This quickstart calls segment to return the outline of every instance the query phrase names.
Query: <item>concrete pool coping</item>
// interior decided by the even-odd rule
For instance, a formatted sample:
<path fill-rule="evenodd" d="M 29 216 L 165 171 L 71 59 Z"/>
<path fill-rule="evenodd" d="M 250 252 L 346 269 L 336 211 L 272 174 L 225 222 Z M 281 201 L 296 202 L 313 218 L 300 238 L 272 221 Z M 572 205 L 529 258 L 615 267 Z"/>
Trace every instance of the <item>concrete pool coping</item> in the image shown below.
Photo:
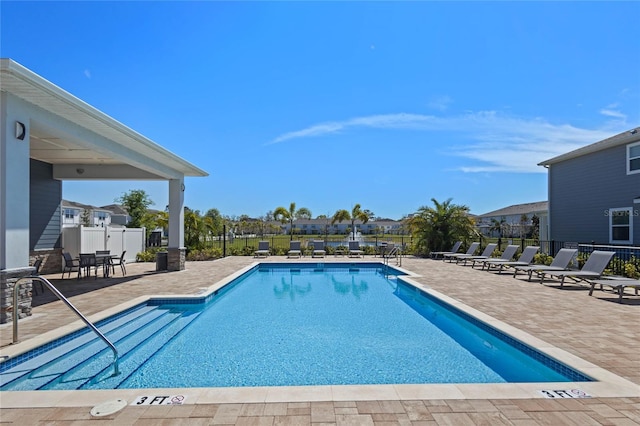
<path fill-rule="evenodd" d="M 410 275 L 402 280 L 431 294 L 559 361 L 572 367 L 597 380 L 593 382 L 490 384 L 385 385 L 370 385 L 233 388 L 126 389 L 91 391 L 4 391 L 0 393 L 0 406 L 7 408 L 91 406 L 116 398 L 123 398 L 130 402 L 142 395 L 186 395 L 186 404 L 278 402 L 397 400 L 436 399 L 530 399 L 546 398 L 540 391 L 552 389 L 580 389 L 595 398 L 613 398 L 640 397 L 640 386 L 609 371 L 465 304 L 434 289 L 419 280 L 423 275 L 414 273 L 409 269 L 401 268 Z M 84 326 L 80 320 L 48 332 L 18 344 L 3 347 L 0 354 L 13 357 Z M 284 262 L 280 259 L 271 259 L 267 261 L 255 261 L 227 275 L 210 286 L 197 289 L 184 297 L 205 296 L 220 288 L 260 263 Z M 90 316 L 90 320 L 95 322 L 154 297 L 165 297 L 176 298 L 176 294 L 160 294 L 136 297 L 128 301 Z M 379 262 L 379 258 L 367 261 Z M 326 260 L 318 263 L 334 263 Z M 349 263 L 360 263 L 350 259 Z"/>

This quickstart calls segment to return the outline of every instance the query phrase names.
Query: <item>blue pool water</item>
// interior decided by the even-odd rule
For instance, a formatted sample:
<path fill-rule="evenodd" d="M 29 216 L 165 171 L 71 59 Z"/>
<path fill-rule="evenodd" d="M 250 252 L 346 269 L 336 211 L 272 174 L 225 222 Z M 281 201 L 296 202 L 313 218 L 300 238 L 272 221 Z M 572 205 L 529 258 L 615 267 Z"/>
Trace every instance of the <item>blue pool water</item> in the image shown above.
<path fill-rule="evenodd" d="M 586 381 L 590 379 L 450 307 L 396 278 L 401 272 L 375 264 L 328 264 L 262 264 L 209 297 L 190 300 L 154 300 L 97 324 L 120 351 L 120 375 L 112 376 L 112 353 L 90 333 L 80 332 L 40 349 L 0 364 L 0 390 L 263 386 L 350 384 L 547 382 Z"/>

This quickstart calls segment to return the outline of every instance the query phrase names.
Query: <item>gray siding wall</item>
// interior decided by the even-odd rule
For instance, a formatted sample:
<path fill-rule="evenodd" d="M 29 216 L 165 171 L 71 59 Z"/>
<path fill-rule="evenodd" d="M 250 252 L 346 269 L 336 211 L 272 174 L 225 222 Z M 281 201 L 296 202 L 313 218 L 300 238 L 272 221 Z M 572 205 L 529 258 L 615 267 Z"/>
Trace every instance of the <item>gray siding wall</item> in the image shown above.
<path fill-rule="evenodd" d="M 30 250 L 42 250 L 47 249 L 60 248 L 61 244 L 61 216 L 60 205 L 62 197 L 62 183 L 52 178 L 52 165 L 31 159 L 30 162 Z"/>
<path fill-rule="evenodd" d="M 607 213 L 609 209 L 630 207 L 635 210 L 633 218 L 633 245 L 640 245 L 640 204 L 634 204 L 633 199 L 640 196 L 640 174 L 626 175 L 626 146 L 623 145 L 551 165 L 549 169 L 549 201 L 550 239 L 557 241 L 573 241 L 583 243 L 593 242 L 603 244 L 609 244 L 609 217 Z"/>

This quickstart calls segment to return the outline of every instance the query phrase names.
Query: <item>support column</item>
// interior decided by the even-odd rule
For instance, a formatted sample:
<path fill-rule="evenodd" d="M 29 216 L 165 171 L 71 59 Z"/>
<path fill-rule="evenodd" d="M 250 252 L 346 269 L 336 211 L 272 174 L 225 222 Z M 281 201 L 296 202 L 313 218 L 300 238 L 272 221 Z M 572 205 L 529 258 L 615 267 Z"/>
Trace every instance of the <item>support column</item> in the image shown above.
<path fill-rule="evenodd" d="M 185 187 L 184 182 L 184 178 L 179 179 L 173 179 L 169 180 L 169 228 L 168 251 L 168 271 L 175 271 L 185 269 L 186 248 L 184 246 L 184 193 Z"/>
<path fill-rule="evenodd" d="M 30 275 L 35 271 L 35 267 L 24 267 L 26 268 L 6 269 L 0 270 L 0 324 L 4 324 L 12 321 L 14 309 L 18 309 L 18 316 L 20 319 L 32 315 L 32 281 L 26 280 L 20 282 L 17 308 L 13 306 L 13 295 L 15 284 L 19 279 Z"/>
<path fill-rule="evenodd" d="M 29 214 L 30 172 L 29 155 L 30 149 L 29 126 L 30 121 L 28 113 L 22 109 L 22 105 L 13 97 L 4 91 L 0 95 L 0 160 L 0 237 L 0 270 L 19 268 L 28 266 L 29 256 Z"/>
<path fill-rule="evenodd" d="M 13 291 L 16 280 L 29 275 L 35 269 L 29 266 L 29 221 L 30 167 L 29 160 L 30 144 L 29 131 L 30 123 L 29 114 L 22 101 L 3 91 L 0 95 L 0 287 L 0 324 L 11 321 L 13 309 L 18 309 L 20 318 L 31 315 L 31 282 L 21 283 L 18 307 L 13 307 Z"/>

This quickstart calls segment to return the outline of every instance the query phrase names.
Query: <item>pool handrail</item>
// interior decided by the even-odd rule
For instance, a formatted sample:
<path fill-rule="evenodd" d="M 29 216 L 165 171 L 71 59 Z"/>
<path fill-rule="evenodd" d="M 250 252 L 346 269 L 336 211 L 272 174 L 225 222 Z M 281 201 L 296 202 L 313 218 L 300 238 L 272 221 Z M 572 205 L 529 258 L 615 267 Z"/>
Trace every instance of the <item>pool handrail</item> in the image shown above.
<path fill-rule="evenodd" d="M 113 367 L 114 365 L 114 376 L 119 374 L 119 356 L 116 348 L 97 327 L 86 318 L 61 292 L 49 281 L 44 277 L 39 275 L 31 275 L 29 276 L 21 277 L 15 282 L 13 294 L 13 344 L 18 343 L 18 291 L 20 281 L 27 280 L 36 280 L 43 283 L 63 302 L 82 319 L 84 323 L 102 339 L 113 352 L 114 356 Z"/>

